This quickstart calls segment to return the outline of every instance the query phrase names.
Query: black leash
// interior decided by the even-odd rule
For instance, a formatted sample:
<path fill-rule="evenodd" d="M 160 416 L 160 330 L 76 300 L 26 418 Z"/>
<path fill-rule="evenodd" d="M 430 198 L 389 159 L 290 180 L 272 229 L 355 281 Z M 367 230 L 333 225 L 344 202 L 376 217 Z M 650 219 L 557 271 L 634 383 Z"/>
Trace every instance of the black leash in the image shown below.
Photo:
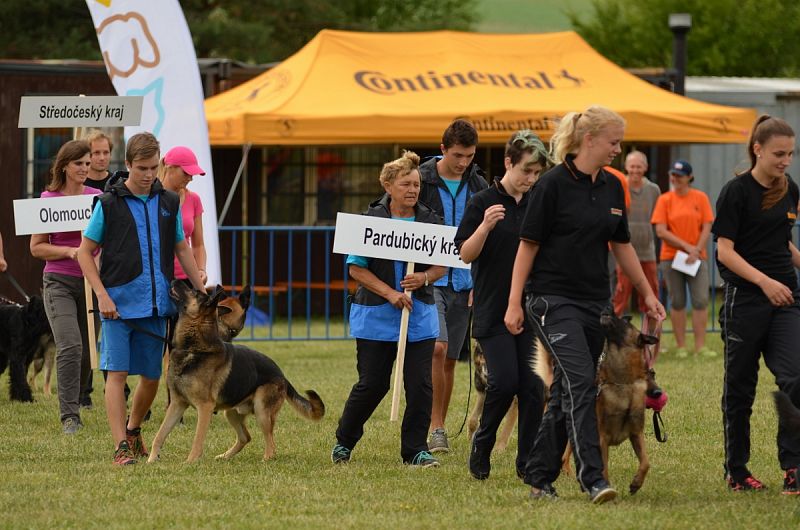
<path fill-rule="evenodd" d="M 472 370 L 473 362 L 471 348 L 470 349 L 470 357 L 468 362 L 469 366 L 469 371 L 468 400 L 466 405 L 465 414 L 463 420 L 458 432 L 453 436 L 448 438 L 452 440 L 456 439 L 460 435 L 462 434 L 468 418 L 470 409 L 471 394 L 473 381 Z M 466 340 L 471 340 L 468 336 Z"/>
<path fill-rule="evenodd" d="M 663 420 L 659 412 L 655 411 L 653 413 L 653 418 L 654 434 L 657 441 L 661 443 L 665 443 L 668 438 Z"/>
<path fill-rule="evenodd" d="M 13 287 L 25 298 L 26 302 L 30 300 L 30 298 L 14 277 L 8 269 L 4 273 L 6 277 Z"/>
<path fill-rule="evenodd" d="M 158 340 L 170 346 L 171 346 L 172 333 L 170 332 L 174 329 L 174 325 L 172 327 L 168 321 L 168 330 L 166 336 L 162 336 L 154 333 L 141 327 L 127 319 L 119 319 L 126 325 L 133 330 Z M 91 313 L 100 313 L 100 311 L 93 309 L 88 311 Z"/>

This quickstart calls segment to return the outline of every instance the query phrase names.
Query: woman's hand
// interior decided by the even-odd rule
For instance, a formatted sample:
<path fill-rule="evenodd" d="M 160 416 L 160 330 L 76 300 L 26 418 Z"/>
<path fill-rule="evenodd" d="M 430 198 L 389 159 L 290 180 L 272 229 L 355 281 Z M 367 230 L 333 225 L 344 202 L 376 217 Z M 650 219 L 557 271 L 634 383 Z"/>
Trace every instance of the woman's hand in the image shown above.
<path fill-rule="evenodd" d="M 781 306 L 787 306 L 792 304 L 794 300 L 790 289 L 786 285 L 766 276 L 763 281 L 759 283 L 759 286 L 767 297 L 772 305 L 780 307 Z"/>
<path fill-rule="evenodd" d="M 666 319 L 666 313 L 665 309 L 658 299 L 655 295 L 651 295 L 646 297 L 644 301 L 647 315 L 651 318 L 656 319 L 659 321 L 662 321 Z"/>
<path fill-rule="evenodd" d="M 520 304 L 509 304 L 504 318 L 504 322 L 507 328 L 512 335 L 519 335 L 523 330 L 524 315 L 523 310 Z"/>
<path fill-rule="evenodd" d="M 395 308 L 400 309 L 408 308 L 409 311 L 411 311 L 413 307 L 413 303 L 410 297 L 403 292 L 392 290 L 392 292 L 387 295 L 386 298 Z"/>
<path fill-rule="evenodd" d="M 198 269 L 201 281 L 204 285 L 207 284 L 208 277 L 207 272 L 203 269 Z"/>
<path fill-rule="evenodd" d="M 400 283 L 400 286 L 404 289 L 412 290 L 413 291 L 425 286 L 425 272 L 415 272 L 415 273 L 406 275 Z"/>
<path fill-rule="evenodd" d="M 686 262 L 687 264 L 691 264 L 700 258 L 701 249 L 696 246 L 688 246 L 685 250 L 688 255 Z"/>
<path fill-rule="evenodd" d="M 505 215 L 505 207 L 500 204 L 496 204 L 487 208 L 484 213 L 484 219 L 482 224 L 487 231 L 491 231 L 496 225 L 500 220 L 504 219 Z"/>
<path fill-rule="evenodd" d="M 78 248 L 76 247 L 65 247 L 66 249 L 66 258 L 69 259 L 73 260 L 77 260 Z"/>

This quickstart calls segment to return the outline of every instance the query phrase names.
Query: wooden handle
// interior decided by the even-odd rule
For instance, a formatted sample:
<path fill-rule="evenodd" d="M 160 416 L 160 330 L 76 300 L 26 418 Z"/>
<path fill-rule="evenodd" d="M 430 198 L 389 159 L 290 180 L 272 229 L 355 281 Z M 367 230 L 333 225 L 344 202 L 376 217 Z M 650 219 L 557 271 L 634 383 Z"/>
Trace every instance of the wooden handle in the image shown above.
<path fill-rule="evenodd" d="M 395 373 L 390 417 L 390 421 L 397 421 L 399 416 L 399 407 L 400 395 L 403 385 L 403 373 L 404 361 L 410 312 L 408 308 L 404 307 L 402 311 L 398 343 L 398 349 L 395 368 Z M 415 264 L 412 262 L 408 262 L 406 275 L 410 275 L 414 273 Z M 409 289 L 404 290 L 405 295 L 411 296 L 412 291 Z"/>

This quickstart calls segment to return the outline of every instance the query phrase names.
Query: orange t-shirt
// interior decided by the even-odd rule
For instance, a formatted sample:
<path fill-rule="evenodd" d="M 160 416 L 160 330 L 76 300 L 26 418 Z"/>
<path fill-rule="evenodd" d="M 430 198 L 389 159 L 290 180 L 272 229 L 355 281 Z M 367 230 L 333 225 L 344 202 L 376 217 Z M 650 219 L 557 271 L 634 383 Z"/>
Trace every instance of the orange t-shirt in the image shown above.
<path fill-rule="evenodd" d="M 630 208 L 631 198 L 629 189 L 629 185 L 627 177 L 620 171 L 610 166 L 604 166 L 604 170 L 608 172 L 617 177 L 621 184 L 623 188 L 625 200 L 625 204 L 626 208 Z"/>
<path fill-rule="evenodd" d="M 702 230 L 702 224 L 712 222 L 714 218 L 709 199 L 704 192 L 691 188 L 686 196 L 680 196 L 673 191 L 669 191 L 661 195 L 657 201 L 651 219 L 652 224 L 666 224 L 669 231 L 685 241 L 695 245 L 698 241 Z M 672 260 L 678 250 L 662 239 L 660 255 L 660 260 Z M 706 250 L 702 248 L 700 256 L 702 260 L 707 258 Z"/>

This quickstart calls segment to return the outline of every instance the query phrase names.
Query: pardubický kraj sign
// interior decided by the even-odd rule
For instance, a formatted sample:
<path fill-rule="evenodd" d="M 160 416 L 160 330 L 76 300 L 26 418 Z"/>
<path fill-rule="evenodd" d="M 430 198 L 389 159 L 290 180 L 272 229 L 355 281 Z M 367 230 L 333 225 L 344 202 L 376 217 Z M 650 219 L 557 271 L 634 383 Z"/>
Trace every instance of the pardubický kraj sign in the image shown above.
<path fill-rule="evenodd" d="M 350 254 L 361 256 L 460 268 L 470 268 L 461 260 L 453 240 L 458 228 L 449 226 L 424 223 L 418 223 L 360 215 L 338 213 L 337 218 L 333 253 Z"/>

